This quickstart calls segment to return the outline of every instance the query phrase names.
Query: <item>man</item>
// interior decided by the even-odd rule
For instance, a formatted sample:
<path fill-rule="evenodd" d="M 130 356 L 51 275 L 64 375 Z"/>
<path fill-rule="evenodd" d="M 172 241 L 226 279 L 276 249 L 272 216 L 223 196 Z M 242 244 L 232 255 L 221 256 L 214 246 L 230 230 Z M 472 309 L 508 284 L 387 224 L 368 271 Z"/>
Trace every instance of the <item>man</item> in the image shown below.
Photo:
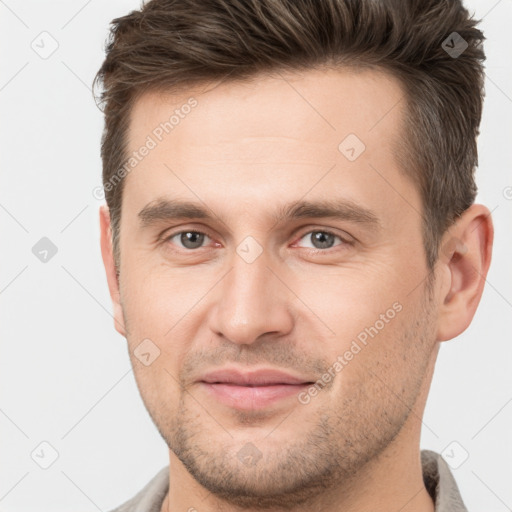
<path fill-rule="evenodd" d="M 169 449 L 170 464 L 118 511 L 237 511 L 241 510 L 454 512 L 466 510 L 451 471 L 439 453 L 419 448 L 422 418 L 440 344 L 457 336 L 469 326 L 479 302 L 490 263 L 493 231 L 489 209 L 475 203 L 474 175 L 483 92 L 483 36 L 460 2 L 347 0 L 153 0 L 114 22 L 104 64 L 97 74 L 106 121 L 102 143 L 103 179 L 107 204 L 100 211 L 102 252 L 118 331 L 125 336 L 141 397 Z"/>

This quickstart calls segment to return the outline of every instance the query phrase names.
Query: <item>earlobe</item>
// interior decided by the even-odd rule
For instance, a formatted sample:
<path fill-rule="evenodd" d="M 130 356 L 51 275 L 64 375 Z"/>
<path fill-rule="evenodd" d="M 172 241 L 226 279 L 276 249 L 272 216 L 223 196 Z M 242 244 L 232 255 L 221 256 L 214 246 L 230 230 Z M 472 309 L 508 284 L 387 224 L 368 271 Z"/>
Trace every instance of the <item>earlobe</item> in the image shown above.
<path fill-rule="evenodd" d="M 119 281 L 113 253 L 112 238 L 109 209 L 106 205 L 102 205 L 99 210 L 100 222 L 101 248 L 102 258 L 106 274 L 109 291 L 113 307 L 114 324 L 116 329 L 122 336 L 126 337 L 126 331 L 120 297 Z"/>
<path fill-rule="evenodd" d="M 445 341 L 453 338 L 462 333 L 470 324 L 480 301 L 491 259 L 493 238 L 493 227 L 490 212 L 485 206 L 475 204 L 467 209 L 443 237 L 438 264 L 438 270 L 441 280 L 439 307 L 439 315 L 437 337 L 438 341 Z"/>

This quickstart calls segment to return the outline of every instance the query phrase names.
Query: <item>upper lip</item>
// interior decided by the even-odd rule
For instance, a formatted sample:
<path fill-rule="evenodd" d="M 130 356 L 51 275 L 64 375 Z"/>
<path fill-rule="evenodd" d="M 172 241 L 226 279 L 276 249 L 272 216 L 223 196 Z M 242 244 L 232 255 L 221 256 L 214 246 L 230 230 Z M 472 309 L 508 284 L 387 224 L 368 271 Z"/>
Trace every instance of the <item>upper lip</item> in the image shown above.
<path fill-rule="evenodd" d="M 312 382 L 307 379 L 297 377 L 283 371 L 274 369 L 243 370 L 233 369 L 222 369 L 209 372 L 198 379 L 200 382 L 211 383 L 219 383 L 246 386 L 259 386 L 285 384 L 294 385 L 307 384 Z"/>

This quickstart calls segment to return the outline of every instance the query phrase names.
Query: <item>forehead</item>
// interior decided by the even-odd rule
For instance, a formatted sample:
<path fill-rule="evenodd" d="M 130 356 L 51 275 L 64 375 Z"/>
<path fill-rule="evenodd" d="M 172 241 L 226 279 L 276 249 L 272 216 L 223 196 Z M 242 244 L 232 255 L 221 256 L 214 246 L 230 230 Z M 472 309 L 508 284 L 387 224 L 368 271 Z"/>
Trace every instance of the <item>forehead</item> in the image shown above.
<path fill-rule="evenodd" d="M 290 195 L 290 200 L 314 188 L 318 194 L 327 195 L 342 184 L 349 200 L 358 200 L 355 190 L 365 188 L 368 202 L 383 201 L 382 194 L 387 187 L 388 203 L 392 187 L 398 195 L 411 193 L 401 189 L 412 184 L 405 183 L 399 171 L 394 150 L 400 139 L 405 105 L 403 90 L 398 80 L 386 72 L 374 70 L 324 70 L 296 73 L 278 73 L 261 76 L 245 82 L 231 82 L 201 85 L 178 93 L 146 92 L 134 103 L 128 131 L 128 156 L 138 153 L 137 161 L 126 177 L 123 207 L 126 198 L 140 209 L 163 194 L 205 198 L 212 202 L 214 196 L 239 198 L 238 207 L 244 198 L 253 206 L 255 201 L 263 208 L 262 199 Z M 219 207 L 229 208 L 228 204 L 217 203 Z M 383 180 L 388 182 L 383 189 Z"/>
<path fill-rule="evenodd" d="M 363 142 L 373 143 L 384 135 L 388 143 L 399 131 L 402 122 L 403 92 L 399 79 L 382 70 L 344 68 L 339 70 L 327 69 L 318 69 L 300 73 L 281 72 L 253 77 L 249 80 L 199 85 L 178 93 L 148 92 L 141 95 L 133 105 L 128 132 L 129 148 L 134 149 L 133 144 L 156 129 L 155 120 L 164 123 L 176 114 L 172 120 L 172 138 L 181 142 L 185 140 L 191 145 L 194 140 L 203 145 L 230 137 L 278 137 L 303 138 L 312 141 L 338 140 L 348 133 L 356 133 Z M 197 102 L 196 106 L 188 108 L 192 98 Z M 193 120 L 186 123 L 182 122 L 186 117 Z"/>

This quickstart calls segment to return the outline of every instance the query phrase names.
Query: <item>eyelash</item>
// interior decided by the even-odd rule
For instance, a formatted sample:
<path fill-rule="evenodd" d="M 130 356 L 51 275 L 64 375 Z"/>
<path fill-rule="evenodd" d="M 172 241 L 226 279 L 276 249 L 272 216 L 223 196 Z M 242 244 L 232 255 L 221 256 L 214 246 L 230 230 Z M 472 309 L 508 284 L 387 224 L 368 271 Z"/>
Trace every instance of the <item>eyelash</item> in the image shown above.
<path fill-rule="evenodd" d="M 348 245 L 350 246 L 354 244 L 354 242 L 345 238 L 338 234 L 327 229 L 321 229 L 317 228 L 315 229 L 311 229 L 302 233 L 296 240 L 299 241 L 307 235 L 317 232 L 333 236 L 343 242 L 336 246 L 325 249 L 320 249 L 304 247 L 302 249 L 306 249 L 315 254 L 324 253 L 328 254 L 336 250 L 336 248 Z M 187 230 L 182 230 L 171 234 L 163 238 L 164 243 L 170 242 L 175 237 L 184 233 L 192 233 L 204 235 L 211 239 L 214 239 L 206 232 L 193 229 L 189 229 Z M 191 254 L 200 250 L 205 248 L 201 247 L 195 249 L 179 248 L 175 251 L 183 251 Z"/>

